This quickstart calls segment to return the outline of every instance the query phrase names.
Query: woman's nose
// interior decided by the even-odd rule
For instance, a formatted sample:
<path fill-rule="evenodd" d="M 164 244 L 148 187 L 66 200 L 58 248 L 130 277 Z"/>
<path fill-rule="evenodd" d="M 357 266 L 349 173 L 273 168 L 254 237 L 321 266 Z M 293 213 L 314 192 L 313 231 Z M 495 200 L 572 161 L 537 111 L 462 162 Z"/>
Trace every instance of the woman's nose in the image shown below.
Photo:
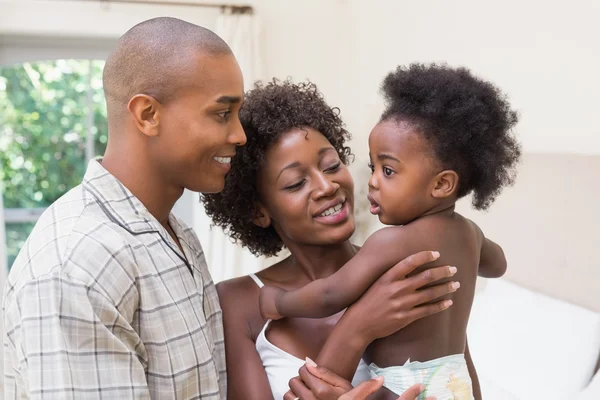
<path fill-rule="evenodd" d="M 318 183 L 319 185 L 316 191 L 318 197 L 330 197 L 334 195 L 339 190 L 340 186 L 337 182 L 333 181 L 323 174 L 319 175 Z"/>

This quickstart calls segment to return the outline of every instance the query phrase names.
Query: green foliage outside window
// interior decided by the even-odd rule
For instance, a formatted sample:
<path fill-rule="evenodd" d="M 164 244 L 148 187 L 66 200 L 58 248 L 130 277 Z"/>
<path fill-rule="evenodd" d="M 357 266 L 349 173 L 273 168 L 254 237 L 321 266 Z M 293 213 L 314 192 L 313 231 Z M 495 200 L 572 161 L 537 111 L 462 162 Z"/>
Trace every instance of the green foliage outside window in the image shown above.
<path fill-rule="evenodd" d="M 21 64 L 10 66 L 0 66 L 0 177 L 3 187 L 4 208 L 45 208 L 81 181 L 86 168 L 86 144 L 89 89 L 91 92 L 95 156 L 103 154 L 106 147 L 107 137 L 107 118 L 101 79 L 104 62 L 83 60 L 57 60 Z M 32 228 L 32 223 L 10 223 L 6 227 L 9 266 Z"/>

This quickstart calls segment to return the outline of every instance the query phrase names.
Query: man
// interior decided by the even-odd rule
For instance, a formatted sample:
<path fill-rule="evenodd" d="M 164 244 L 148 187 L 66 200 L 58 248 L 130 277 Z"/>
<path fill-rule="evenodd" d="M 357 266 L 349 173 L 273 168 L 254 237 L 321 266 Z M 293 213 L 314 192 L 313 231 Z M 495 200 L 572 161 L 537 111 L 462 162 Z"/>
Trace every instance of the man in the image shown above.
<path fill-rule="evenodd" d="M 170 213 L 184 189 L 213 193 L 222 189 L 236 146 L 245 144 L 245 136 L 237 116 L 243 97 L 243 79 L 238 63 L 225 42 L 209 30 L 172 18 L 159 18 L 140 23 L 125 34 L 105 64 L 103 80 L 108 110 L 109 140 L 104 159 L 90 162 L 82 183 L 53 204 L 40 219 L 12 267 L 5 295 L 6 399 L 23 396 L 63 398 L 225 398 L 226 379 L 221 314 L 215 289 L 210 277 L 196 235 Z"/>
<path fill-rule="evenodd" d="M 5 398 L 21 397 L 75 399 L 81 398 L 226 399 L 226 374 L 221 309 L 197 236 L 170 213 L 185 189 L 200 192 L 220 192 L 236 148 L 247 141 L 237 116 L 243 99 L 243 77 L 237 62 L 227 44 L 210 30 L 173 18 L 157 18 L 137 24 L 122 37 L 106 62 L 103 79 L 108 111 L 109 139 L 104 158 L 91 161 L 82 183 L 49 207 L 39 220 L 12 267 L 4 295 L 5 329 Z M 315 375 L 321 383 L 320 393 L 340 393 L 340 388 Z M 347 399 L 363 399 L 360 389 L 346 393 Z"/>

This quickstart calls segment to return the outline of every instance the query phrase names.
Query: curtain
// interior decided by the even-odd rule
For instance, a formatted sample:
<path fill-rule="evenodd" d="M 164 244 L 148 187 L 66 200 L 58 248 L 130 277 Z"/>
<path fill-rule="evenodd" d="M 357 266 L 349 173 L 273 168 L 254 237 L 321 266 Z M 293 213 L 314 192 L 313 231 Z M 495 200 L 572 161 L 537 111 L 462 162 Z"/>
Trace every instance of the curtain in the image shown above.
<path fill-rule="evenodd" d="M 201 241 L 212 277 L 215 282 L 255 272 L 261 269 L 265 265 L 266 259 L 253 256 L 250 252 L 238 245 L 232 243 L 229 237 L 218 227 L 211 226 L 211 220 L 206 214 L 201 203 L 195 201 L 193 217 L 194 219 L 193 226 Z M 262 78 L 262 58 L 260 52 L 260 23 L 250 10 L 227 7 L 218 18 L 215 28 L 215 32 L 228 43 L 237 59 L 244 76 L 245 90 L 252 88 L 255 81 Z"/>

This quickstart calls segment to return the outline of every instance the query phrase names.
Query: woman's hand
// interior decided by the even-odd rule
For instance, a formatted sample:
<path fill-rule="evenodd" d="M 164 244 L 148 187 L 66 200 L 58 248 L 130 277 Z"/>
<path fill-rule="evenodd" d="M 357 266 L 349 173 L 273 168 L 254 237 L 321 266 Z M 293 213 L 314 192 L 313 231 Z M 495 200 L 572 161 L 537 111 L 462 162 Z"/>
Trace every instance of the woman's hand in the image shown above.
<path fill-rule="evenodd" d="M 440 256 L 437 252 L 424 251 L 410 256 L 398 263 L 379 278 L 361 297 L 356 303 L 349 307 L 342 319 L 353 321 L 346 326 L 354 326 L 354 331 L 363 335 L 363 340 L 367 344 L 375 340 L 392 334 L 418 319 L 443 311 L 452 305 L 452 300 L 445 300 L 430 304 L 426 304 L 440 297 L 458 290 L 459 282 L 448 282 L 422 289 L 423 287 L 443 279 L 453 276 L 457 271 L 455 267 L 444 266 L 429 269 L 407 278 L 409 274 L 419 267 L 434 261 Z"/>
<path fill-rule="evenodd" d="M 284 400 L 293 400 L 297 399 L 306 400 L 365 400 L 370 395 L 374 393 L 381 388 L 384 382 L 382 378 L 377 378 L 366 381 L 353 388 L 350 383 L 324 367 L 319 367 L 308 358 L 306 365 L 301 368 L 300 372 L 300 377 L 293 378 L 290 382 L 291 390 L 284 396 Z M 423 385 L 414 385 L 402 394 L 397 400 L 416 400 L 424 389 Z M 432 397 L 429 397 L 425 400 L 436 400 Z"/>

